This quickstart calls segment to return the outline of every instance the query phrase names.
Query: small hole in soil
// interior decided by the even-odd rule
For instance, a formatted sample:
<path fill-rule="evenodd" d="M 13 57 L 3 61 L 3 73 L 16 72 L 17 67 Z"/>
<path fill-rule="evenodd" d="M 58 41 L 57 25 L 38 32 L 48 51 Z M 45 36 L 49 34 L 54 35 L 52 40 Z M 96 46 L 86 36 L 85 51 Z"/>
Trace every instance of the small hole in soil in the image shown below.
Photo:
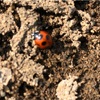
<path fill-rule="evenodd" d="M 24 81 L 20 86 L 18 92 L 19 90 L 19 95 L 22 96 L 23 96 L 24 92 L 25 92 L 25 88 L 26 84 Z"/>
<path fill-rule="evenodd" d="M 39 59 L 35 62 L 37 63 L 44 64 L 43 59 Z"/>
<path fill-rule="evenodd" d="M 44 78 L 47 80 L 49 79 L 49 76 L 47 72 L 45 73 L 43 73 Z"/>
<path fill-rule="evenodd" d="M 43 72 L 43 75 L 46 80 L 50 79 L 49 78 L 50 70 L 49 69 L 45 69 L 43 70 L 47 70 Z"/>
<path fill-rule="evenodd" d="M 22 54 L 26 53 L 24 52 L 25 46 L 21 46 L 19 51 L 17 51 L 21 54 Z"/>
<path fill-rule="evenodd" d="M 61 66 L 61 62 L 57 62 L 57 66 Z"/>
<path fill-rule="evenodd" d="M 29 41 L 28 44 L 31 48 L 32 46 L 32 42 Z"/>
<path fill-rule="evenodd" d="M 46 41 L 45 41 L 41 43 L 43 44 L 41 45 L 46 45 Z"/>
<path fill-rule="evenodd" d="M 88 0 L 83 2 L 81 1 L 74 1 L 75 7 L 79 10 L 83 10 L 87 8 L 86 5 L 90 2 Z"/>
<path fill-rule="evenodd" d="M 80 48 L 84 50 L 85 50 L 89 47 L 87 47 L 88 39 L 87 41 L 86 37 L 81 37 L 80 39 L 79 37 L 79 42 L 80 40 L 81 44 Z"/>
<path fill-rule="evenodd" d="M 46 12 L 41 6 L 40 8 L 36 8 L 35 10 L 36 12 L 41 14 L 44 15 L 46 14 Z"/>
<path fill-rule="evenodd" d="M 38 75 L 36 74 L 34 74 L 33 77 L 34 78 L 38 77 Z"/>

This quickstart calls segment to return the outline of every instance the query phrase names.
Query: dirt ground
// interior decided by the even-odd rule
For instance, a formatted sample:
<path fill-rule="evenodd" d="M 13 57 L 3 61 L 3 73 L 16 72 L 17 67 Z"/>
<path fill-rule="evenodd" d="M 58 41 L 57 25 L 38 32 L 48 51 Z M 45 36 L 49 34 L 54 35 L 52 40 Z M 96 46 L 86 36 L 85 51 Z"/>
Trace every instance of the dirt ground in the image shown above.
<path fill-rule="evenodd" d="M 75 0 L 76 1 L 70 0 L 64 0 L 66 1 L 60 0 L 61 1 L 53 0 L 42 1 L 40 0 L 1 0 L 0 3 L 0 100 L 63 100 L 63 99 L 58 98 L 56 92 L 57 94 L 57 88 L 59 83 L 63 80 L 67 79 L 68 76 L 78 76 L 77 80 L 76 78 L 77 84 L 80 83 L 75 91 L 78 93 L 74 95 L 78 98 L 76 99 L 70 99 L 71 100 L 100 100 L 100 0 L 81 1 Z M 31 34 L 37 30 L 44 30 L 48 32 L 52 36 L 53 42 L 52 47 L 43 50 L 37 47 L 35 44 Z M 70 100 L 66 98 L 64 100 L 68 100 Z M 1 74 L 4 73 L 4 76 Z"/>

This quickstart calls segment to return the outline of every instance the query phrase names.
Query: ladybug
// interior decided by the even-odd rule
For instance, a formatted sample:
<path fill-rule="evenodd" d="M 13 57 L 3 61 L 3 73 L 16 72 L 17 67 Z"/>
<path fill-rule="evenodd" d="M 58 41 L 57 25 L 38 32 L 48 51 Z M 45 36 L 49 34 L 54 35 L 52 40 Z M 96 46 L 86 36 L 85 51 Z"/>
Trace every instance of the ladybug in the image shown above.
<path fill-rule="evenodd" d="M 41 30 L 42 31 L 37 31 L 32 34 L 34 37 L 35 44 L 41 49 L 45 49 L 52 46 L 52 38 L 48 32 Z"/>

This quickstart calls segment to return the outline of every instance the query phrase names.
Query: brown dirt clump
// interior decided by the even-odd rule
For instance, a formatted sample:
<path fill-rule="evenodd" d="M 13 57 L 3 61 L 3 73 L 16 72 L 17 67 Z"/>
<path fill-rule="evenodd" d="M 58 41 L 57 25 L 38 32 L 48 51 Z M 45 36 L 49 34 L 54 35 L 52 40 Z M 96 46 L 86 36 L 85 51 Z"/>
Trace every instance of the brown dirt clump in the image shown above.
<path fill-rule="evenodd" d="M 0 100 L 60 100 L 61 97 L 65 100 L 99 100 L 100 98 L 100 39 L 100 1 L 95 0 L 93 1 L 82 1 L 64 0 L 66 1 L 60 0 L 59 1 L 53 0 L 47 0 L 49 1 L 41 0 L 4 0 L 0 2 L 0 60 Z M 52 36 L 53 42 L 52 47 L 42 50 L 36 46 L 33 40 L 32 33 L 37 30 L 44 30 L 48 32 Z M 57 90 L 58 87 L 63 80 L 69 80 L 71 84 L 64 83 L 61 87 L 62 95 L 60 94 L 61 92 L 59 89 Z M 68 86 L 65 85 L 69 85 L 71 92 L 68 89 Z M 64 86 L 67 88 L 63 91 Z M 71 96 L 67 94 L 73 94 Z M 66 94 L 70 98 L 67 98 Z M 78 77 L 74 79 L 73 77 Z M 70 76 L 70 79 L 67 78 Z"/>

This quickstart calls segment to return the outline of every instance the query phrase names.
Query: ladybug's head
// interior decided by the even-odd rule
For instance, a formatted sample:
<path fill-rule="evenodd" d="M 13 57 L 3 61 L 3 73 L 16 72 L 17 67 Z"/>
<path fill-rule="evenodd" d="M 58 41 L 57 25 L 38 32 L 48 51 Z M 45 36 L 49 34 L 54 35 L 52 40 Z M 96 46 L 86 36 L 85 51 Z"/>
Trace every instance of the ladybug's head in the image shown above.
<path fill-rule="evenodd" d="M 36 39 L 41 40 L 43 36 L 41 35 L 39 31 L 34 31 L 36 32 L 32 33 L 32 36 L 34 40 Z"/>

